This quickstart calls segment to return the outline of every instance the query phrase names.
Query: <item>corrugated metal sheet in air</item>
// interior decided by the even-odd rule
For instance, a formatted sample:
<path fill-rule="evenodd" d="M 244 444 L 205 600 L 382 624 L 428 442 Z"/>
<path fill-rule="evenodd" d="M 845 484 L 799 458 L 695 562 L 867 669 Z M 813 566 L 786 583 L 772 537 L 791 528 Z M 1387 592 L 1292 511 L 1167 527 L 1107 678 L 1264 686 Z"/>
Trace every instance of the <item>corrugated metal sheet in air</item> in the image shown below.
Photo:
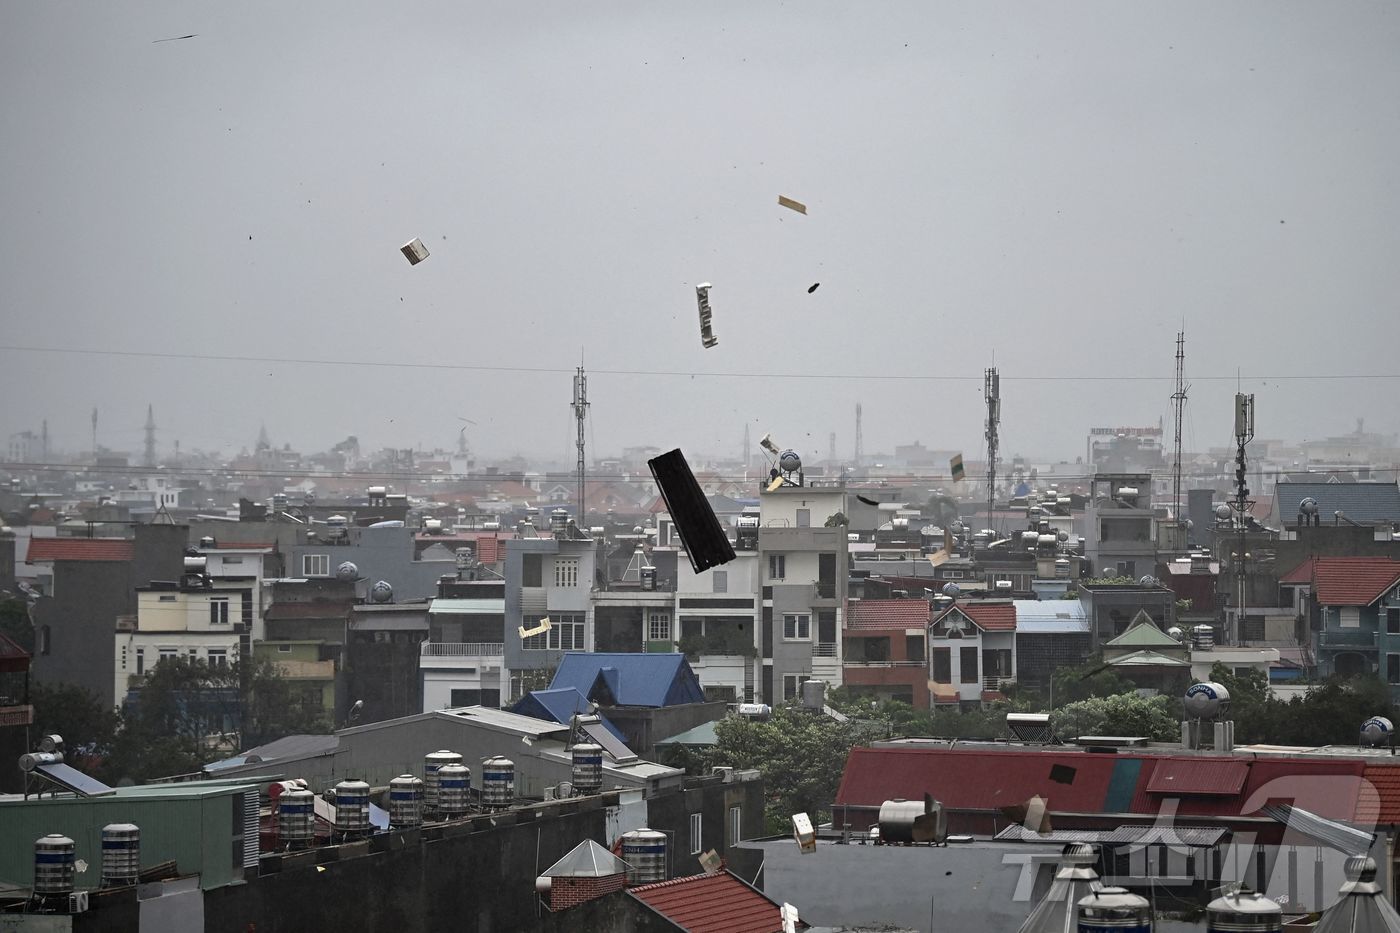
<path fill-rule="evenodd" d="M 1173 795 L 1195 795 L 1232 796 L 1238 794 L 1247 779 L 1249 768 L 1247 762 L 1230 760 L 1199 759 L 1164 759 L 1157 762 L 1147 787 L 1147 792 Z"/>

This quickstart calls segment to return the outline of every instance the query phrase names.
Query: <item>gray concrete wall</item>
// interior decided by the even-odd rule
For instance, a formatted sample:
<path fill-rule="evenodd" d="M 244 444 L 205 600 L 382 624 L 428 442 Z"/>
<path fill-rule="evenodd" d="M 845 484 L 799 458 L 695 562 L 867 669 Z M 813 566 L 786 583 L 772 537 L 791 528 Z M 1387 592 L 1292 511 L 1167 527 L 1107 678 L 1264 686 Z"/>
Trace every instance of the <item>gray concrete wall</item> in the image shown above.
<path fill-rule="evenodd" d="M 30 611 L 36 630 L 49 627 L 49 652 L 35 654 L 31 670 L 35 683 L 76 686 L 94 692 L 105 706 L 113 706 L 123 698 L 114 696 L 115 666 L 115 616 L 135 612 L 131 563 L 120 561 L 69 561 L 55 563 L 53 596 L 39 598 Z"/>

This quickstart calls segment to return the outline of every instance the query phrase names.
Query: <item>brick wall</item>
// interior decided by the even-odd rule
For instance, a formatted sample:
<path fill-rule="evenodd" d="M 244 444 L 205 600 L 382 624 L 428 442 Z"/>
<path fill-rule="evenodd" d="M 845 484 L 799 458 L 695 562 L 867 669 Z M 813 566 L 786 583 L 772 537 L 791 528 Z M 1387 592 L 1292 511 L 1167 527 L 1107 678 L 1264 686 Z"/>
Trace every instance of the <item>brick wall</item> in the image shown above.
<path fill-rule="evenodd" d="M 625 873 L 620 873 L 601 877 L 585 877 L 581 878 L 559 877 L 553 878 L 549 898 L 550 909 L 557 911 L 590 901 L 623 888 L 625 883 Z"/>

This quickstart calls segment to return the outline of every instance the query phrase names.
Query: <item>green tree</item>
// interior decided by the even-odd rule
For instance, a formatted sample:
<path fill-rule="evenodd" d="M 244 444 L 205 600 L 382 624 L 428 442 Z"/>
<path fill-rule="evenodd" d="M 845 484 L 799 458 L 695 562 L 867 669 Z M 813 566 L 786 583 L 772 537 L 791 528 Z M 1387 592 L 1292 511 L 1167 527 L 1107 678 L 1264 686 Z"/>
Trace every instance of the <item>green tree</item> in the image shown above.
<path fill-rule="evenodd" d="M 28 605 L 23 599 L 3 598 L 0 602 L 0 633 L 14 642 L 25 651 L 32 654 L 35 646 L 34 631 L 28 612 Z"/>
<path fill-rule="evenodd" d="M 64 740 L 67 755 L 73 760 L 84 763 L 102 759 L 111 752 L 119 724 L 119 718 L 116 712 L 106 707 L 95 693 L 76 686 L 38 684 L 31 687 L 30 698 L 35 711 L 34 726 L 38 735 L 59 734 Z"/>
<path fill-rule="evenodd" d="M 1096 697 L 1107 697 L 1134 691 L 1135 685 L 1104 664 L 1101 655 L 1095 655 L 1079 666 L 1057 668 L 1052 675 L 1052 695 L 1055 706 Z"/>
<path fill-rule="evenodd" d="M 1065 738 L 1083 735 L 1143 736 L 1158 741 L 1169 741 L 1180 736 L 1179 701 L 1174 697 L 1164 695 L 1142 698 L 1131 692 L 1117 695 L 1079 700 L 1058 708 L 1051 713 L 1051 723 L 1056 735 Z"/>
<path fill-rule="evenodd" d="M 838 511 L 825 520 L 824 527 L 830 528 L 839 527 L 845 527 L 849 525 L 849 519 L 842 511 Z"/>

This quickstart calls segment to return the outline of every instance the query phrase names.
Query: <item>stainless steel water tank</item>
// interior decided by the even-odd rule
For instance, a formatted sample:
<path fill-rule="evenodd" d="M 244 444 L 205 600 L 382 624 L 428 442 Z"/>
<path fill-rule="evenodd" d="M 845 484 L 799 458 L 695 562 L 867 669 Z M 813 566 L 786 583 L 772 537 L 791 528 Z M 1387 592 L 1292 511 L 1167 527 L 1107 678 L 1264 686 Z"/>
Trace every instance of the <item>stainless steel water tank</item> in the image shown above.
<path fill-rule="evenodd" d="M 663 833 L 644 828 L 624 833 L 621 838 L 621 859 L 629 865 L 626 881 L 632 885 L 666 881 L 667 837 Z"/>
<path fill-rule="evenodd" d="M 453 763 L 460 764 L 464 761 L 462 755 L 449 750 L 441 750 L 424 755 L 424 804 L 427 810 L 434 811 L 438 808 L 438 785 L 437 772 L 443 765 Z"/>
<path fill-rule="evenodd" d="M 39 895 L 65 895 L 72 892 L 74 887 L 75 855 L 75 844 L 73 839 L 61 834 L 47 834 L 34 842 L 34 894 Z"/>
<path fill-rule="evenodd" d="M 284 791 L 278 798 L 278 831 L 281 842 L 298 848 L 313 842 L 315 821 L 314 808 L 314 796 L 309 790 L 302 788 L 292 788 Z"/>
<path fill-rule="evenodd" d="M 1282 928 L 1282 907 L 1261 893 L 1249 892 L 1226 895 L 1211 901 L 1207 906 L 1207 933 L 1279 933 Z"/>
<path fill-rule="evenodd" d="M 946 814 L 941 805 L 935 801 L 928 808 L 923 801 L 887 800 L 882 803 L 878 815 L 879 835 L 882 843 L 939 843 L 946 839 Z"/>
<path fill-rule="evenodd" d="M 1120 887 L 1104 887 L 1081 899 L 1077 906 L 1077 924 L 1079 933 L 1092 933 L 1108 929 L 1114 933 L 1152 933 L 1152 916 L 1149 901 Z"/>
<path fill-rule="evenodd" d="M 512 805 L 515 791 L 514 783 L 515 767 L 513 761 L 503 757 L 498 756 L 488 758 L 483 761 L 481 774 L 482 792 L 481 799 L 484 806 L 494 808 L 504 808 Z"/>
<path fill-rule="evenodd" d="M 140 870 L 140 828 L 131 823 L 113 823 L 103 827 L 101 836 L 102 856 L 101 887 L 109 887 L 133 885 L 137 883 Z"/>
<path fill-rule="evenodd" d="M 588 795 L 596 793 L 602 787 L 603 777 L 602 772 L 603 750 L 601 746 L 590 743 L 581 743 L 573 747 L 571 777 L 574 790 L 579 794 Z"/>
<path fill-rule="evenodd" d="M 389 804 L 390 824 L 395 827 L 419 826 L 423 820 L 423 807 L 424 781 L 411 774 L 404 774 L 391 780 L 389 786 Z"/>
<path fill-rule="evenodd" d="M 449 818 L 461 816 L 467 812 L 468 808 L 470 781 L 470 771 L 466 766 L 456 763 L 450 763 L 442 766 L 437 773 L 439 785 L 439 800 L 438 809 L 441 815 Z"/>
<path fill-rule="evenodd" d="M 367 833 L 371 828 L 369 820 L 369 805 L 370 787 L 366 782 L 357 780 L 345 780 L 335 785 L 334 792 L 336 810 L 335 829 L 341 834 L 358 834 Z"/>

